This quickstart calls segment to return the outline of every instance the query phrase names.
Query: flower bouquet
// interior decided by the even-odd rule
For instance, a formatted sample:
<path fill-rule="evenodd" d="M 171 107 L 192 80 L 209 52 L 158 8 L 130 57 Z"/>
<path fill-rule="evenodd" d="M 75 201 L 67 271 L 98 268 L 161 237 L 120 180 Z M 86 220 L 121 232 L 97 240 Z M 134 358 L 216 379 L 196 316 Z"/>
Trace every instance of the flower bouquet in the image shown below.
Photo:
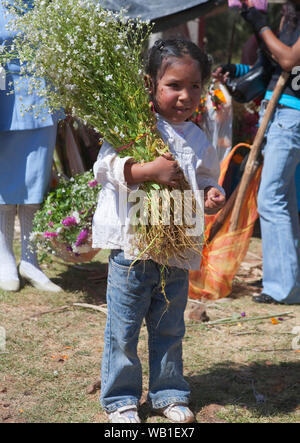
<path fill-rule="evenodd" d="M 116 13 L 103 9 L 96 0 L 14 0 L 15 6 L 11 11 L 15 18 L 11 26 L 20 31 L 9 50 L 0 52 L 0 62 L 4 63 L 9 58 L 20 58 L 23 75 L 31 74 L 33 88 L 39 89 L 41 95 L 45 97 L 47 106 L 52 110 L 63 108 L 95 129 L 108 142 L 112 145 L 120 157 L 131 156 L 138 162 L 148 162 L 168 151 L 156 127 L 156 118 L 149 103 L 149 95 L 144 83 L 142 53 L 151 31 L 151 25 L 138 19 L 133 20 L 126 17 L 125 12 Z M 169 225 L 163 224 L 161 207 L 159 223 L 145 225 L 141 223 L 134 226 L 137 249 L 158 261 L 167 264 L 170 258 L 181 255 L 187 249 L 202 250 L 198 240 L 187 234 L 185 224 L 175 224 L 173 216 Z M 148 182 L 140 186 L 148 197 L 145 203 L 146 210 L 150 211 L 152 192 L 165 191 L 167 187 Z M 188 183 L 184 179 L 180 190 L 190 189 Z M 46 86 L 41 82 L 41 78 L 46 79 Z M 38 108 L 31 111 L 38 114 Z"/>
<path fill-rule="evenodd" d="M 61 177 L 59 182 L 56 188 L 48 194 L 41 208 L 35 215 L 31 240 L 41 252 L 50 252 L 69 262 L 81 262 L 90 261 L 100 250 L 91 248 L 91 226 L 93 214 L 95 210 L 100 186 L 93 178 L 93 172 L 89 171 L 82 174 L 77 175 L 69 179 Z"/>

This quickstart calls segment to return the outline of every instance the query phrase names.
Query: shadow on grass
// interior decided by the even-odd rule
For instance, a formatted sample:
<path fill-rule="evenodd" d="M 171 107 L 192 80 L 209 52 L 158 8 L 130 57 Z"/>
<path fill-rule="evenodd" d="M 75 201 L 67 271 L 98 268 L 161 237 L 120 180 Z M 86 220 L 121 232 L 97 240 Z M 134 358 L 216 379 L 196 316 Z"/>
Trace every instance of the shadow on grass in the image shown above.
<path fill-rule="evenodd" d="M 259 418 L 265 419 L 293 413 L 300 405 L 300 362 L 281 363 L 277 365 L 270 362 L 258 362 L 248 365 L 238 365 L 230 360 L 210 366 L 206 374 L 193 375 L 185 377 L 191 387 L 191 408 L 196 415 L 200 412 L 200 421 L 211 422 L 223 422 L 215 414 L 224 407 L 236 406 L 241 408 L 240 417 L 236 417 L 235 422 L 247 421 L 249 412 L 255 420 Z M 147 401 L 141 406 L 140 415 L 143 422 L 151 417 L 156 415 Z M 228 414 L 228 421 L 231 420 L 230 411 L 221 413 L 224 417 Z M 243 410 L 248 411 L 247 415 L 243 414 Z M 204 417 L 201 415 L 205 411 Z"/>
<path fill-rule="evenodd" d="M 187 380 L 190 384 L 192 393 L 191 402 L 193 410 L 197 413 L 205 407 L 211 404 L 215 404 L 223 406 L 233 405 L 245 408 L 256 415 L 267 417 L 283 414 L 291 413 L 297 409 L 300 404 L 300 361 L 290 362 L 275 364 L 271 362 L 256 362 L 249 365 L 241 366 L 229 361 L 213 365 L 206 374 L 194 375 L 187 377 Z"/>
<path fill-rule="evenodd" d="M 52 279 L 52 281 L 61 286 L 64 291 L 69 292 L 75 292 L 80 291 L 84 293 L 84 298 L 86 303 L 94 304 L 96 305 L 106 303 L 107 264 L 96 261 L 89 263 L 85 263 L 78 265 L 69 265 L 66 271 L 60 273 L 57 277 Z"/>

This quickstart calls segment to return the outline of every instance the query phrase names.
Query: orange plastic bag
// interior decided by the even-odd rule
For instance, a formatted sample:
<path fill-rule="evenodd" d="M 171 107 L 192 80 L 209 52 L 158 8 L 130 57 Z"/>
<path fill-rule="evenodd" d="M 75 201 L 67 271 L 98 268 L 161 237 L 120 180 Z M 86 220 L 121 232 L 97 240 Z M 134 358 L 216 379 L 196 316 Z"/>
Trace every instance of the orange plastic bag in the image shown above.
<path fill-rule="evenodd" d="M 200 270 L 190 272 L 189 298 L 194 299 L 213 300 L 225 297 L 231 293 L 232 289 L 232 281 L 237 272 L 240 265 L 247 252 L 254 227 L 255 222 L 258 218 L 257 205 L 257 194 L 260 181 L 261 171 L 262 167 L 260 166 L 249 184 L 245 198 L 242 206 L 237 228 L 234 232 L 229 232 L 230 219 L 232 211 L 231 209 L 221 228 L 209 243 L 206 243 L 203 249 L 203 255 Z M 219 184 L 223 185 L 230 163 L 237 154 L 237 150 L 241 145 L 235 146 L 221 164 L 221 171 L 219 180 Z M 205 238 L 209 238 L 211 228 L 218 217 L 220 213 L 214 215 L 205 217 L 206 223 Z"/>

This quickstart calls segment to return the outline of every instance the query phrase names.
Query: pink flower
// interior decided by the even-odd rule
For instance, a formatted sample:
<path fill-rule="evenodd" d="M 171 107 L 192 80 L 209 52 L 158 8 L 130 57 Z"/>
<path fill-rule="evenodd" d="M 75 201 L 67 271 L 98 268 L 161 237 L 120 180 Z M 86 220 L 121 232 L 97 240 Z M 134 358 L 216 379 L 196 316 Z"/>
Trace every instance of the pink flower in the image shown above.
<path fill-rule="evenodd" d="M 88 182 L 88 184 L 90 187 L 94 187 L 98 185 L 98 184 L 97 180 L 93 180 L 93 181 Z"/>
<path fill-rule="evenodd" d="M 67 227 L 74 226 L 78 225 L 77 224 L 77 222 L 75 218 L 76 217 L 71 217 L 69 216 L 65 218 L 62 222 L 63 225 Z"/>
<path fill-rule="evenodd" d="M 58 235 L 58 233 L 54 232 L 50 232 L 47 231 L 44 233 L 44 237 L 47 238 L 57 237 Z"/>
<path fill-rule="evenodd" d="M 54 223 L 53 222 L 49 222 L 48 225 L 49 227 L 53 227 L 54 225 Z"/>
<path fill-rule="evenodd" d="M 81 245 L 87 240 L 88 236 L 88 231 L 87 229 L 83 229 L 78 236 L 76 242 L 75 241 L 75 246 L 79 246 Z"/>
<path fill-rule="evenodd" d="M 47 213 L 48 215 L 52 215 L 52 211 L 50 209 Z"/>

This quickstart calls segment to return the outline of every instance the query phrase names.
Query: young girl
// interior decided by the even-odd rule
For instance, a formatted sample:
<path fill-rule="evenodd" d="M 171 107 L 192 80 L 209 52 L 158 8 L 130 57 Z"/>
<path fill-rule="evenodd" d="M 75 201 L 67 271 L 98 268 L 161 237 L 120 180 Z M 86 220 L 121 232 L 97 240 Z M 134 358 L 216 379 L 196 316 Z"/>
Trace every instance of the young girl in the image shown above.
<path fill-rule="evenodd" d="M 154 410 L 175 422 L 194 422 L 194 415 L 188 407 L 190 390 L 183 376 L 182 351 L 182 340 L 185 332 L 184 315 L 187 300 L 189 276 L 188 269 L 199 269 L 201 258 L 199 254 L 189 261 L 181 262 L 178 267 L 168 266 L 165 275 L 165 293 L 170 303 L 167 310 L 161 284 L 161 265 L 152 260 L 134 260 L 129 251 L 132 237 L 126 224 L 122 224 L 118 197 L 119 189 L 134 190 L 143 182 L 150 181 L 175 187 L 184 174 L 193 190 L 205 190 L 205 208 L 216 211 L 224 204 L 225 197 L 222 189 L 218 185 L 219 164 L 216 154 L 203 133 L 194 123 L 188 121 L 200 101 L 202 86 L 210 72 L 208 59 L 197 46 L 190 42 L 176 39 L 164 41 L 160 40 L 150 49 L 147 67 L 150 94 L 157 116 L 157 126 L 165 143 L 169 146 L 171 152 L 145 164 L 134 163 L 130 157 L 120 158 L 108 143 L 104 143 L 94 166 L 95 177 L 103 186 L 93 224 L 93 246 L 112 250 L 109 262 L 107 297 L 108 314 L 105 335 L 105 344 L 102 364 L 101 391 L 101 402 L 112 423 L 140 423 L 137 408 L 142 392 L 142 367 L 137 355 L 138 336 L 145 317 L 149 338 L 149 399 Z"/>

